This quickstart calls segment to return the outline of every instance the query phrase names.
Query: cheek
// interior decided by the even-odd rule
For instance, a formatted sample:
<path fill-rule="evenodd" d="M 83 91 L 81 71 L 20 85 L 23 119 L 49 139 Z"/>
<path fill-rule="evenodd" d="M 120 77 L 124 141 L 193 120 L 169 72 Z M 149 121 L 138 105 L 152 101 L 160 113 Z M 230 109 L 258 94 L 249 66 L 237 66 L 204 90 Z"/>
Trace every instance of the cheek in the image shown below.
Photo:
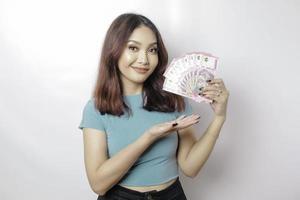
<path fill-rule="evenodd" d="M 124 55 L 123 53 L 118 62 L 119 69 L 120 68 L 121 68 L 125 69 L 129 67 L 135 60 L 135 57 L 131 54 L 129 54 L 125 52 Z"/>
<path fill-rule="evenodd" d="M 126 53 L 124 56 L 124 62 L 128 65 L 129 65 L 135 62 L 137 58 L 138 57 L 134 54 Z"/>
<path fill-rule="evenodd" d="M 150 56 L 149 58 L 150 64 L 153 66 L 151 67 L 156 67 L 158 63 L 158 56 Z"/>

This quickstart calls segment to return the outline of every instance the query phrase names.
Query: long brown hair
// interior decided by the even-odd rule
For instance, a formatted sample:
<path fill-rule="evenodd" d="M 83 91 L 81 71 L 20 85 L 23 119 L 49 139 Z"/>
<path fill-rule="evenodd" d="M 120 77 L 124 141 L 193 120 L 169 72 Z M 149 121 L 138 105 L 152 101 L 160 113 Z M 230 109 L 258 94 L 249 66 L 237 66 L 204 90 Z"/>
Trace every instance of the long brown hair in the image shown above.
<path fill-rule="evenodd" d="M 96 108 L 103 114 L 106 113 L 119 116 L 124 114 L 123 109 L 127 111 L 131 111 L 130 109 L 123 100 L 122 82 L 120 78 L 118 66 L 118 61 L 131 34 L 135 29 L 142 25 L 146 26 L 152 30 L 156 36 L 158 47 L 158 64 L 152 73 L 144 83 L 142 95 L 143 95 L 143 108 L 149 111 L 170 112 L 177 110 L 180 112 L 185 109 L 185 105 L 184 100 L 181 96 L 162 90 L 163 83 L 165 78 L 163 74 L 166 69 L 168 62 L 168 54 L 161 37 L 160 33 L 156 27 L 149 19 L 142 15 L 133 13 L 124 13 L 116 18 L 112 23 L 107 31 L 102 49 L 96 84 L 93 92 L 93 96 Z"/>

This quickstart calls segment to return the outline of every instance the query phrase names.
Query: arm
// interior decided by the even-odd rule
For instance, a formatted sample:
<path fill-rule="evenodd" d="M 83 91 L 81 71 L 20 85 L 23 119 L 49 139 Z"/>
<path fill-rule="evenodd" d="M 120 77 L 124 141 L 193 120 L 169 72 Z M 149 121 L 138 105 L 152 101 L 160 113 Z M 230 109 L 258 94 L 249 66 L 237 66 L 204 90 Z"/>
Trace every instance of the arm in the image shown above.
<path fill-rule="evenodd" d="M 104 139 L 106 137 L 102 137 L 102 145 L 92 145 L 92 143 L 96 143 L 97 139 L 93 137 L 99 137 L 105 135 L 97 134 L 89 134 L 91 135 L 86 134 L 85 136 L 86 138 L 90 137 L 90 140 L 85 139 L 85 144 L 89 143 L 89 145 L 85 145 L 86 146 L 85 155 L 85 159 L 89 181 L 90 185 L 94 192 L 100 195 L 104 195 L 109 189 L 119 182 L 119 181 L 126 173 L 132 166 L 145 150 L 154 142 L 154 138 L 153 138 L 148 134 L 144 134 L 134 142 L 132 143 L 112 157 L 108 159 L 100 161 L 99 159 L 100 155 L 104 158 L 103 153 L 105 148 L 101 149 L 101 151 L 98 149 L 94 149 L 102 146 L 103 147 L 106 142 Z M 88 130 L 90 131 L 98 132 L 98 130 L 92 129 Z M 91 166 L 99 166 L 96 169 Z M 93 152 L 89 149 L 94 148 Z M 101 153 L 99 156 L 99 151 Z"/>
<path fill-rule="evenodd" d="M 220 132 L 222 126 L 225 121 L 226 117 L 227 103 L 229 95 L 229 92 L 226 88 L 222 79 L 214 79 L 209 81 L 207 86 L 200 88 L 200 95 L 208 99 L 212 100 L 210 104 L 215 114 L 215 116 L 212 122 L 207 129 L 201 138 L 198 140 L 194 137 L 192 128 L 185 129 L 181 131 L 180 138 L 180 144 L 178 154 L 178 162 L 184 174 L 190 177 L 195 177 L 198 173 L 208 158 L 215 144 Z"/>
<path fill-rule="evenodd" d="M 199 140 L 195 143 L 193 145 L 186 158 L 185 163 L 186 170 L 188 174 L 192 174 L 192 177 L 195 177 L 205 163 L 209 156 L 212 151 L 218 137 L 223 124 L 225 121 L 225 117 L 223 117 L 215 116 L 213 120 L 205 132 Z"/>

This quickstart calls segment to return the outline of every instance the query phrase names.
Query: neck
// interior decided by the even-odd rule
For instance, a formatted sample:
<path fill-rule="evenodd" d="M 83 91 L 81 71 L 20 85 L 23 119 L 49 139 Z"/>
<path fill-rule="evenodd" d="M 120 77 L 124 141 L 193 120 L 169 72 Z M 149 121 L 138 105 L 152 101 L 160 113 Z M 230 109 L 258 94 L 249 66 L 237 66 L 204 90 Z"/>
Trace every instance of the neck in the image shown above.
<path fill-rule="evenodd" d="M 128 83 L 124 84 L 124 81 L 123 84 L 123 94 L 126 95 L 133 95 L 142 93 L 143 89 L 143 84 L 134 84 L 130 83 L 132 84 Z"/>

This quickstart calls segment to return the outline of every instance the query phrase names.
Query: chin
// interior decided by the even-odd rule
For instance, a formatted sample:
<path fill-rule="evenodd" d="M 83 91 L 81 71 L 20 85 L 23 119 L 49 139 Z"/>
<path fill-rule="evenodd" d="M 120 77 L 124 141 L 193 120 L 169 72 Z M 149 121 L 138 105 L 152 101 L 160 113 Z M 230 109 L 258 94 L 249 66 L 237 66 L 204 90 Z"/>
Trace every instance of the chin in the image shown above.
<path fill-rule="evenodd" d="M 132 79 L 132 82 L 138 83 L 142 83 L 146 81 L 148 77 L 149 76 L 143 76 L 145 77 L 141 77 Z"/>

